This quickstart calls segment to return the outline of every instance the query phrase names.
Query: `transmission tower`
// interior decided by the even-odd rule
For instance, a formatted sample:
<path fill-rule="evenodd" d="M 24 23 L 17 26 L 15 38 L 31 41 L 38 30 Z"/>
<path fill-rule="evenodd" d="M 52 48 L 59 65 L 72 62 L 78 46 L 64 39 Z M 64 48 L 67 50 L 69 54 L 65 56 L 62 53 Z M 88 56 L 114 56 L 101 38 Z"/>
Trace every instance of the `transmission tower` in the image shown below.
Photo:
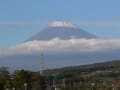
<path fill-rule="evenodd" d="M 44 56 L 43 51 L 40 55 L 40 75 L 43 75 L 44 65 Z"/>

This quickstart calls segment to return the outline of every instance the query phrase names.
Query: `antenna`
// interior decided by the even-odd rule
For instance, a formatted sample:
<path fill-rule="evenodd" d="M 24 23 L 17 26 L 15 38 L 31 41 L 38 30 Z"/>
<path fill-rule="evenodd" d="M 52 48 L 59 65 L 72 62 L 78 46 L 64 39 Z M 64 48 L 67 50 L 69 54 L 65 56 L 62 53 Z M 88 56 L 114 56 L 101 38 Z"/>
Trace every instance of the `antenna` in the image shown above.
<path fill-rule="evenodd" d="M 44 56 L 43 52 L 41 52 L 40 57 L 40 75 L 44 74 L 43 73 L 44 67 Z"/>

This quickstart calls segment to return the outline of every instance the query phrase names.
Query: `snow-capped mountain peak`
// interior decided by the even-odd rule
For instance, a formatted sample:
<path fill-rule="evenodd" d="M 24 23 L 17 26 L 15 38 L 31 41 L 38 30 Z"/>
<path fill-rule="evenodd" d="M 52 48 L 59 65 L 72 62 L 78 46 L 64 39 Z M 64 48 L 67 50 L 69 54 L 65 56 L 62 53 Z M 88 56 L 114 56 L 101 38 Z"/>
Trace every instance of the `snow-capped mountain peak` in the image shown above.
<path fill-rule="evenodd" d="M 81 29 L 82 28 L 76 27 L 78 26 L 70 22 L 53 22 L 46 28 L 44 28 L 44 29 L 37 33 L 33 36 L 27 40 L 26 41 L 41 40 L 51 40 L 57 37 L 58 38 L 62 39 L 63 40 L 68 40 L 72 38 L 78 38 L 76 39 L 84 38 L 89 39 L 93 38 L 97 38 L 98 37 L 86 31 Z"/>

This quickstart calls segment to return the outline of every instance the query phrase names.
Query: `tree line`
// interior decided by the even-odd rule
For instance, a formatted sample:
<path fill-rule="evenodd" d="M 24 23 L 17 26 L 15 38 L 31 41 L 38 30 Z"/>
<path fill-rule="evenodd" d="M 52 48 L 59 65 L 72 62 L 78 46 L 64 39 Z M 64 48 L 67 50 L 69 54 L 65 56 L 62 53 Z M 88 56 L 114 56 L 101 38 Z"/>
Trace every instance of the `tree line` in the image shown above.
<path fill-rule="evenodd" d="M 46 86 L 46 82 L 45 77 L 38 72 L 33 72 L 25 70 L 16 70 L 15 72 L 11 73 L 10 73 L 8 69 L 10 68 L 7 67 L 1 67 L 0 70 L 0 90 L 45 90 Z"/>

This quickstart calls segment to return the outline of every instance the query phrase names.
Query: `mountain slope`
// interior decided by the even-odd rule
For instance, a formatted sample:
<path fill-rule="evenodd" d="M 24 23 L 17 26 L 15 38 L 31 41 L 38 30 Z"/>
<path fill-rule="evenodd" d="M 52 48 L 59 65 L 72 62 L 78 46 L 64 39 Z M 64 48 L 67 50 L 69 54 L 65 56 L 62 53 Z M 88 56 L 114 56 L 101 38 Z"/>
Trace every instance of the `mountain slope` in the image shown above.
<path fill-rule="evenodd" d="M 97 36 L 91 34 L 81 29 L 74 27 L 49 27 L 41 31 L 32 37 L 27 40 L 27 41 L 40 40 L 50 40 L 55 38 L 59 38 L 63 40 L 67 40 L 73 38 L 79 39 L 77 38 L 81 39 L 80 38 L 92 39 L 90 38 L 97 38 Z"/>

